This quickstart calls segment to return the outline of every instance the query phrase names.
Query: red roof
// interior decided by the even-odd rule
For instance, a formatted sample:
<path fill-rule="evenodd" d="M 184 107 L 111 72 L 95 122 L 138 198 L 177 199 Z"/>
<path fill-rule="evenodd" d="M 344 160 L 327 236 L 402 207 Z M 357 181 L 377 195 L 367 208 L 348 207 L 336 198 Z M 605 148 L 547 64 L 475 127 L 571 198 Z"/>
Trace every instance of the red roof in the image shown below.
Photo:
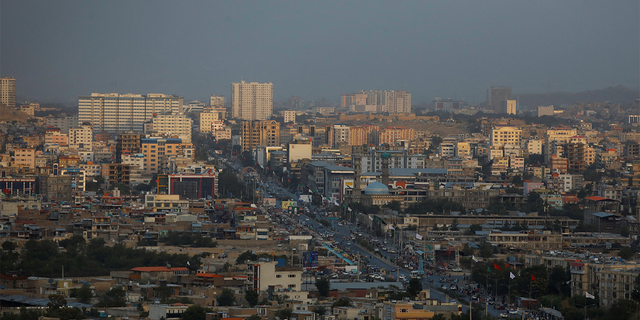
<path fill-rule="evenodd" d="M 603 197 L 597 196 L 590 196 L 592 197 L 588 197 L 584 198 L 593 201 L 616 201 L 618 200 Z"/>
<path fill-rule="evenodd" d="M 210 278 L 223 278 L 223 276 L 221 275 L 206 273 L 199 273 L 195 276 L 197 277 Z"/>
<path fill-rule="evenodd" d="M 189 269 L 185 267 L 168 268 L 166 267 L 139 267 L 131 269 L 132 271 L 145 272 L 165 272 L 184 271 L 188 271 Z"/>

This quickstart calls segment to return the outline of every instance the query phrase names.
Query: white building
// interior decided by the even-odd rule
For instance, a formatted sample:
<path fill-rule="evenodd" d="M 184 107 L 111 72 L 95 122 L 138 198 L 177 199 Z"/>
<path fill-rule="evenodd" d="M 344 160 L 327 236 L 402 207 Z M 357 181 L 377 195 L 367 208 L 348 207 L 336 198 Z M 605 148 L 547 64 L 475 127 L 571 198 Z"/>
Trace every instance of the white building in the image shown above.
<path fill-rule="evenodd" d="M 192 131 L 191 131 L 193 120 L 185 115 L 183 114 L 157 114 L 152 119 L 152 131 L 164 135 L 177 136 L 181 139 L 183 143 L 191 143 L 191 139 Z"/>
<path fill-rule="evenodd" d="M 542 154 L 543 150 L 543 140 L 541 139 L 531 139 L 533 140 L 528 140 L 527 145 L 527 150 L 529 154 Z"/>
<path fill-rule="evenodd" d="M 88 124 L 84 124 L 77 128 L 73 128 L 69 129 L 68 144 L 69 148 L 78 150 L 79 149 L 88 150 L 92 150 L 93 132 L 92 126 Z"/>
<path fill-rule="evenodd" d="M 286 111 L 282 111 L 282 112 L 284 119 L 284 123 L 290 123 L 288 122 L 295 123 L 296 121 L 296 112 L 293 110 L 284 110 Z"/>
<path fill-rule="evenodd" d="M 335 149 L 336 148 L 340 142 L 345 142 L 349 143 L 350 133 L 350 128 L 348 125 L 340 124 L 335 124 L 333 127 L 333 140 L 332 145 Z"/>
<path fill-rule="evenodd" d="M 55 127 L 60 129 L 61 133 L 68 134 L 70 128 L 74 128 L 78 127 L 79 123 L 78 115 L 72 115 L 64 117 L 56 117 L 46 118 L 46 127 Z"/>
<path fill-rule="evenodd" d="M 261 83 L 253 82 L 249 83 L 242 81 L 239 83 L 232 83 L 232 114 L 233 118 L 247 120 L 265 120 L 269 119 L 273 112 L 273 83 Z"/>
<path fill-rule="evenodd" d="M 269 287 L 273 287 L 275 291 L 301 291 L 302 281 L 302 269 L 294 267 L 276 267 L 276 261 L 267 262 L 249 263 L 249 269 L 251 270 L 250 279 L 253 283 L 253 289 L 259 291 L 267 291 Z"/>
<path fill-rule="evenodd" d="M 298 140 L 297 143 L 289 143 L 288 148 L 288 163 L 296 162 L 303 159 L 312 159 L 312 147 L 311 140 L 305 140 L 307 141 L 302 140 Z"/>
<path fill-rule="evenodd" d="M 154 114 L 162 113 L 169 114 L 182 111 L 183 102 L 183 98 L 174 95 L 156 94 L 149 94 L 145 95 L 137 94 L 125 94 L 111 93 L 107 94 L 93 93 L 89 96 L 79 96 L 79 122 L 90 122 L 95 130 L 99 132 L 106 131 L 110 133 L 131 131 L 135 132 L 139 132 L 143 131 L 143 124 L 152 118 Z"/>
<path fill-rule="evenodd" d="M 225 98 L 221 96 L 211 95 L 210 98 L 210 107 L 215 108 L 223 108 L 225 104 Z"/>
<path fill-rule="evenodd" d="M 121 163 L 124 164 L 128 164 L 132 167 L 136 167 L 139 169 L 145 169 L 144 165 L 145 163 L 144 159 L 144 155 L 141 153 L 136 153 L 134 154 L 122 154 L 122 158 Z"/>
<path fill-rule="evenodd" d="M 201 113 L 200 116 L 200 132 L 207 133 L 213 132 L 212 131 L 212 123 L 219 120 L 219 114 L 216 112 L 208 112 L 206 113 Z"/>

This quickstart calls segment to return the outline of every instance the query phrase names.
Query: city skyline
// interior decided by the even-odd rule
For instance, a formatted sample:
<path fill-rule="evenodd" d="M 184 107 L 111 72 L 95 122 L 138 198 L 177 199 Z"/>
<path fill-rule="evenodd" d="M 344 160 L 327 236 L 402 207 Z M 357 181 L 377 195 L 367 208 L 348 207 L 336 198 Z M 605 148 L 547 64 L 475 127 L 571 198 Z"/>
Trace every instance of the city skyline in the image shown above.
<path fill-rule="evenodd" d="M 182 5 L 166 2 L 105 3 L 22 1 L 3 2 L 0 22 L 2 42 L 0 76 L 11 76 L 17 79 L 16 93 L 18 98 L 60 102 L 77 101 L 77 97 L 95 92 L 160 92 L 182 96 L 187 100 L 207 101 L 211 93 L 231 98 L 229 84 L 241 80 L 274 84 L 274 101 L 282 101 L 291 96 L 299 96 L 308 101 L 323 98 L 337 104 L 341 94 L 367 89 L 404 90 L 411 93 L 414 104 L 432 101 L 435 97 L 464 99 L 473 102 L 484 102 L 487 89 L 493 86 L 512 86 L 514 94 L 563 91 L 576 92 L 620 85 L 638 90 L 638 2 L 626 1 L 612 3 L 548 2 L 537 4 L 490 1 L 481 5 L 458 2 L 448 3 L 409 3 L 399 7 L 373 2 L 366 6 L 333 2 L 321 4 L 276 2 L 243 7 L 230 3 L 192 2 Z M 26 19 L 33 22 L 26 25 L 19 22 Z M 384 46 L 375 39 L 385 39 Z M 383 18 L 386 23 L 375 22 Z"/>

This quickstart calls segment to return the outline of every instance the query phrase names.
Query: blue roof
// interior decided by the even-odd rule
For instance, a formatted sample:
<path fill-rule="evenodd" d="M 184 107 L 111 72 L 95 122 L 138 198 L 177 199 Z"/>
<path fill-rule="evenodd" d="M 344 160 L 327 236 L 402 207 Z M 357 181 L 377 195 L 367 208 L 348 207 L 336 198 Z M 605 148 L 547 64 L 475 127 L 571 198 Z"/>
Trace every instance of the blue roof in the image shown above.
<path fill-rule="evenodd" d="M 599 212 L 595 213 L 592 213 L 592 215 L 597 217 L 602 218 L 613 216 L 615 216 L 616 215 L 604 212 Z"/>
<path fill-rule="evenodd" d="M 388 195 L 389 191 L 388 187 L 381 183 L 376 181 L 368 185 L 365 189 L 365 194 L 368 195 Z"/>

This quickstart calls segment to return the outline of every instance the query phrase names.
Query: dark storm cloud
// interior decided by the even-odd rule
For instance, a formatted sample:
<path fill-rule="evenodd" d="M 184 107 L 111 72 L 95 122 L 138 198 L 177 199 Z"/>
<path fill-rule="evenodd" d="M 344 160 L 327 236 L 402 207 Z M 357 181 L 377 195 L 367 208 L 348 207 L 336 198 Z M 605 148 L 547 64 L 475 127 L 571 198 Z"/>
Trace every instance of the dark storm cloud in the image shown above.
<path fill-rule="evenodd" d="M 485 90 L 492 85 L 511 85 L 515 93 L 555 90 L 578 91 L 621 84 L 637 89 L 639 84 L 639 1 L 381 1 L 288 2 L 278 1 L 46 1 L 2 0 L 0 4 L 0 75 L 17 77 L 19 97 L 70 102 L 90 92 L 174 93 L 189 99 L 206 100 L 210 94 L 230 95 L 230 83 L 242 79 L 249 81 L 273 82 L 275 99 L 280 100 L 292 95 L 338 101 L 339 94 L 364 89 L 409 90 L 413 95 L 413 102 L 429 101 L 435 97 L 456 97 L 474 101 L 484 101 Z"/>

